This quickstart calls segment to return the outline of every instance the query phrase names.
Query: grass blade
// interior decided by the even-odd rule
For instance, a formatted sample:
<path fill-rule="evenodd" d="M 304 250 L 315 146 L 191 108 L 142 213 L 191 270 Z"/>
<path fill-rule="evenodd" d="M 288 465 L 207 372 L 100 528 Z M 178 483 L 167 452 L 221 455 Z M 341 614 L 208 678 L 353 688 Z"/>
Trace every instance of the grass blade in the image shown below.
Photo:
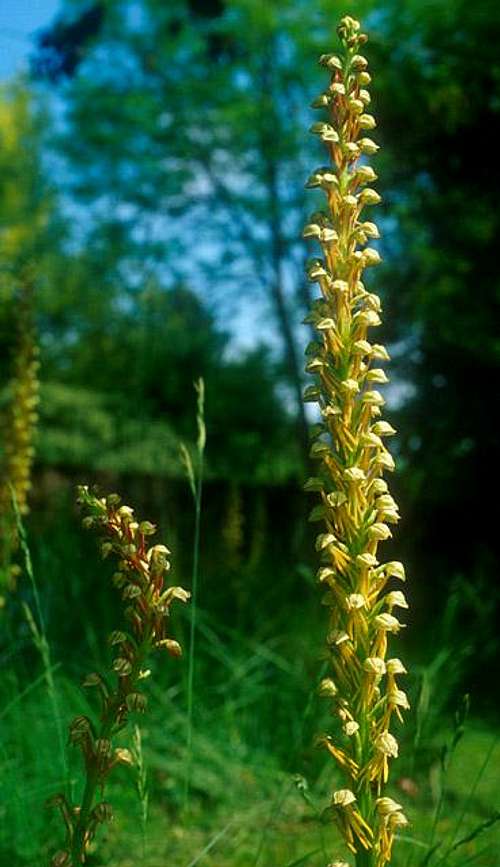
<path fill-rule="evenodd" d="M 307 862 L 313 855 L 317 854 L 323 850 L 320 848 L 316 848 L 318 849 L 313 850 L 308 853 L 289 863 L 286 867 L 299 867 Z"/>

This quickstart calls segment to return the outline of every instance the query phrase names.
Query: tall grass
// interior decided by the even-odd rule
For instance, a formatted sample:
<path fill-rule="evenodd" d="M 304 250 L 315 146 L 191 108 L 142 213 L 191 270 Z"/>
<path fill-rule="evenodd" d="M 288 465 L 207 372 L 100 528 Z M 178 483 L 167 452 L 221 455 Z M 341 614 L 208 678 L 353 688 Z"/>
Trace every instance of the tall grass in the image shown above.
<path fill-rule="evenodd" d="M 188 449 L 182 443 L 181 452 L 189 483 L 194 503 L 195 520 L 192 559 L 192 599 L 191 606 L 188 669 L 187 700 L 186 749 L 186 763 L 184 797 L 184 811 L 188 813 L 191 781 L 192 763 L 194 688 L 196 625 L 197 614 L 200 544 L 204 454 L 206 442 L 206 431 L 204 411 L 205 397 L 204 381 L 200 378 L 195 384 L 195 388 L 197 396 L 197 410 L 196 417 L 197 425 L 196 458 L 194 464 Z"/>

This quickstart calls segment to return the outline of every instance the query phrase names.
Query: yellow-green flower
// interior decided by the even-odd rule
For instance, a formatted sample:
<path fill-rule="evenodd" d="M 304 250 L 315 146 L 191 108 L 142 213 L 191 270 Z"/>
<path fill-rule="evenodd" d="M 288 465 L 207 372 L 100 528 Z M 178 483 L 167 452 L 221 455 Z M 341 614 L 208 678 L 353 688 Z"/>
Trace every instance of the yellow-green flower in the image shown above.
<path fill-rule="evenodd" d="M 318 580 L 328 590 L 322 601 L 331 610 L 327 644 L 332 674 L 321 681 L 320 694 L 330 700 L 340 724 L 337 730 L 317 738 L 343 772 L 346 787 L 333 793 L 332 813 L 349 849 L 364 867 L 382 867 L 390 860 L 395 831 L 407 822 L 400 806 L 382 794 L 389 777 L 391 762 L 398 756 L 398 743 L 390 728 L 394 715 L 401 720 L 410 703 L 396 679 L 406 671 L 399 659 L 386 659 L 389 640 L 404 627 L 398 614 L 409 607 L 405 597 L 392 583 L 405 580 L 404 566 L 398 562 L 381 562 L 379 545 L 391 537 L 400 512 L 382 475 L 396 466 L 384 440 L 396 432 L 381 416 L 384 399 L 378 388 L 389 381 L 382 363 L 390 359 L 385 346 L 371 341 L 370 331 L 381 324 L 380 296 L 368 290 L 363 281 L 365 269 L 380 264 L 380 252 L 369 243 L 379 238 L 378 228 L 367 215 L 382 200 L 372 185 L 378 176 L 366 160 L 377 152 L 379 146 L 364 133 L 375 128 L 376 120 L 366 109 L 370 102 L 368 62 L 361 52 L 366 39 L 356 20 L 346 15 L 338 27 L 342 52 L 322 55 L 319 62 L 331 75 L 326 88 L 312 104 L 329 115 L 310 128 L 326 147 L 330 165 L 313 171 L 306 185 L 323 193 L 327 207 L 313 214 L 303 232 L 304 237 L 320 245 L 322 256 L 309 261 L 306 274 L 319 290 L 306 321 L 313 325 L 317 335 L 307 348 L 307 370 L 315 379 L 306 389 L 305 400 L 318 404 L 320 420 L 312 430 L 311 457 L 318 462 L 318 469 L 304 487 L 321 498 L 309 517 L 324 524 L 316 538 L 316 549 L 321 559 Z"/>

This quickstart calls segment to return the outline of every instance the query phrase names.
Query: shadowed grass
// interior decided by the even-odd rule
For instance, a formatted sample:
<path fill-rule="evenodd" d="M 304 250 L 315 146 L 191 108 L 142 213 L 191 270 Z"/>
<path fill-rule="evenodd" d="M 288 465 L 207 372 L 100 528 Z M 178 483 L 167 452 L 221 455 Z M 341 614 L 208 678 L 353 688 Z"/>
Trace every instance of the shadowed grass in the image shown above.
<path fill-rule="evenodd" d="M 193 732 L 193 763 L 189 828 L 182 826 L 186 745 L 186 714 L 179 710 L 179 684 L 170 682 L 169 672 L 160 668 L 154 674 L 151 707 L 155 709 L 142 730 L 142 751 L 147 768 L 151 815 L 147 835 L 147 857 L 143 857 L 142 803 L 136 792 L 136 770 L 122 768 L 108 793 L 115 806 L 116 819 L 105 831 L 90 863 L 97 867 L 135 867 L 139 863 L 145 867 L 186 867 L 197 864 L 207 867 L 249 867 L 259 857 L 259 867 L 324 867 L 329 858 L 347 856 L 332 826 L 320 826 L 315 811 L 337 782 L 312 748 L 308 729 L 301 744 L 293 741 L 297 733 L 292 725 L 287 733 L 286 721 L 307 697 L 308 678 L 297 646 L 292 649 L 289 636 L 275 636 L 272 641 L 249 641 L 227 628 L 218 627 L 200 610 L 197 705 L 197 725 Z M 15 683 L 13 671 L 4 682 L 0 705 L 0 798 L 3 806 L 0 834 L 0 864 L 11 867 L 41 867 L 59 831 L 57 820 L 43 810 L 43 801 L 61 786 L 60 774 L 53 762 L 54 734 L 53 708 L 42 675 L 32 680 L 17 658 L 19 678 Z M 456 840 L 466 837 L 476 826 L 488 821 L 496 805 L 500 750 L 488 728 L 471 723 L 463 739 L 457 744 L 436 829 L 436 841 L 455 835 L 460 812 L 467 807 Z M 411 827 L 400 841 L 397 865 L 417 867 L 427 853 L 433 815 L 431 775 L 423 768 L 409 808 Z M 470 860 L 481 867 L 497 867 L 500 833 L 495 827 L 459 847 L 446 863 L 458 867 Z M 77 711 L 86 712 L 85 697 L 57 669 L 54 676 L 63 724 Z M 304 800 L 291 772 L 291 766 L 307 778 L 311 806 Z M 78 754 L 68 751 L 70 778 L 76 786 L 81 782 Z M 9 695 L 23 677 L 24 693 L 15 703 Z M 436 745 L 443 741 L 446 731 L 434 732 Z M 398 798 L 399 784 L 394 785 L 390 795 Z M 319 724 L 315 710 L 314 728 Z"/>

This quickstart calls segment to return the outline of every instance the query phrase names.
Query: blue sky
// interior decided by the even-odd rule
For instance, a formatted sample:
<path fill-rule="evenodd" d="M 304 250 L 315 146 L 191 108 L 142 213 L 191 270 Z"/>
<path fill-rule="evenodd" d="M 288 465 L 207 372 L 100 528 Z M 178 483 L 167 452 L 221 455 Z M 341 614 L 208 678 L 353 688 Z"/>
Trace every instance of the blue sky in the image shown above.
<path fill-rule="evenodd" d="M 29 54 L 32 48 L 34 35 L 36 31 L 50 23 L 60 7 L 60 0 L 0 0 L 0 80 L 7 78 L 26 67 Z"/>

